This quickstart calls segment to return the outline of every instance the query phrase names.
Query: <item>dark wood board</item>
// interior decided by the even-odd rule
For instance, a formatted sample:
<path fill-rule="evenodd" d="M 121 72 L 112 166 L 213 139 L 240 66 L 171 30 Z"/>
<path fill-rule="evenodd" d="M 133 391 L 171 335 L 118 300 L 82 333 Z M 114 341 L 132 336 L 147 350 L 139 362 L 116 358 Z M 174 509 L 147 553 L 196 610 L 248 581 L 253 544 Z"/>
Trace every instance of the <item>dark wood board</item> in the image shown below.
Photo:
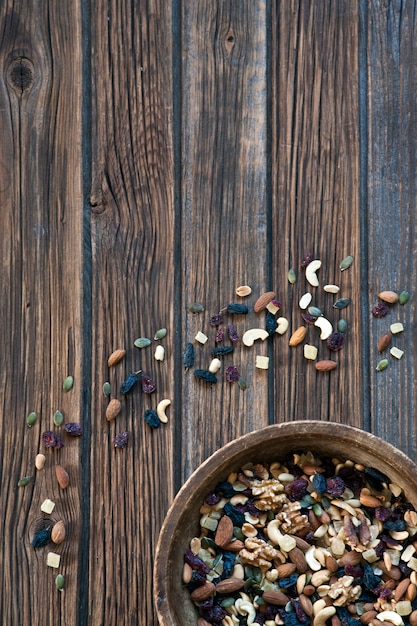
<path fill-rule="evenodd" d="M 151 571 L 159 529 L 174 495 L 193 470 L 216 449 L 237 436 L 275 422 L 311 419 L 342 422 L 369 430 L 416 457 L 414 329 L 416 153 L 416 2 L 373 0 L 279 0 L 172 2 L 166 0 L 77 2 L 72 5 L 5 1 L 0 8 L 0 116 L 2 143 L 0 148 L 1 302 L 3 349 L 0 396 L 1 488 L 2 532 L 0 612 L 4 624 L 155 624 Z M 209 318 L 223 310 L 227 344 L 227 326 L 233 323 L 241 337 L 246 329 L 265 326 L 265 313 L 252 310 L 259 294 L 274 289 L 290 330 L 247 347 L 238 342 L 233 353 L 223 357 L 215 386 L 196 379 L 192 370 L 210 366 L 216 331 Z M 315 327 L 309 325 L 306 340 L 319 348 L 319 357 L 335 359 L 337 370 L 319 373 L 303 356 L 303 345 L 289 347 L 290 335 L 302 322 L 298 300 L 307 290 L 335 325 L 340 316 L 348 321 L 344 348 L 330 354 Z M 66 420 L 83 423 L 81 439 L 65 437 L 62 450 L 45 450 L 40 437 L 45 430 L 54 430 L 53 413 L 62 409 Z M 61 546 L 30 547 L 34 532 L 48 519 L 65 519 L 68 536 Z M 409 303 L 392 307 L 387 318 L 375 319 L 370 311 L 382 289 L 409 290 Z M 391 342 L 405 351 L 401 361 L 377 352 L 376 342 L 394 320 L 404 323 L 404 331 Z M 145 395 L 138 386 L 123 398 L 119 386 L 128 375 L 141 369 L 156 380 L 157 392 Z M 169 398 L 168 422 L 153 431 L 144 421 L 144 411 Z M 300 264 L 308 252 L 321 261 L 319 288 L 309 288 Z M 45 566 L 48 551 L 58 551 L 67 588 L 61 594 L 55 587 L 56 570 Z M 111 382 L 111 396 L 122 401 L 122 413 L 113 421 L 107 421 L 103 382 Z M 65 492 L 57 484 L 54 468 L 58 462 L 68 470 L 71 484 Z M 236 365 L 248 388 L 226 381 L 226 368 Z M 182 353 L 188 341 L 195 346 L 195 365 L 185 370 Z M 126 349 L 125 359 L 109 369 L 107 358 L 117 347 Z M 116 449 L 112 439 L 122 431 L 130 432 L 127 448 Z M 247 304 L 247 316 L 224 312 L 228 303 Z M 41 514 L 39 505 L 48 497 L 57 504 L 51 517 Z M 47 455 L 45 469 L 36 473 L 33 461 L 39 450 Z M 351 297 L 350 305 L 339 312 L 331 306 L 338 297 Z M 351 268 L 341 273 L 338 265 L 347 254 L 355 257 Z M 253 292 L 245 299 L 236 295 L 235 287 L 248 284 Z M 269 356 L 269 370 L 255 367 L 256 355 Z M 66 394 L 61 385 L 68 374 L 74 375 L 75 386 Z M 36 425 L 28 429 L 25 416 L 34 409 L 39 415 Z M 322 291 L 327 282 L 342 287 L 337 297 Z M 157 342 L 166 347 L 164 362 L 153 358 Z M 139 350 L 133 342 L 144 335 L 153 345 Z M 376 372 L 377 361 L 387 356 L 387 370 Z M 286 273 L 293 266 L 298 282 L 290 285 Z M 188 305 L 199 302 L 206 310 L 192 314 Z M 199 330 L 209 337 L 203 346 L 194 339 Z M 168 334 L 158 342 L 152 336 L 163 326 Z M 16 487 L 19 478 L 33 476 L 27 487 Z"/>

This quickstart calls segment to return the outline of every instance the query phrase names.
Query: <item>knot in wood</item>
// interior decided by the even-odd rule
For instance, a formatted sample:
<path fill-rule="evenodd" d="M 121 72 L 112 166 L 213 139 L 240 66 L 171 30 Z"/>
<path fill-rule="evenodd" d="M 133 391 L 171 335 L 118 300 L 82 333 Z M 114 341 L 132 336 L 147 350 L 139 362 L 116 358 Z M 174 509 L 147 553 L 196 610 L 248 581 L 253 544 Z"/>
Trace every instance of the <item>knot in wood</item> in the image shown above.
<path fill-rule="evenodd" d="M 22 93 L 29 90 L 33 84 L 34 80 L 34 71 L 32 63 L 26 58 L 22 57 L 18 57 L 11 62 L 8 73 L 8 82 L 12 88 Z"/>

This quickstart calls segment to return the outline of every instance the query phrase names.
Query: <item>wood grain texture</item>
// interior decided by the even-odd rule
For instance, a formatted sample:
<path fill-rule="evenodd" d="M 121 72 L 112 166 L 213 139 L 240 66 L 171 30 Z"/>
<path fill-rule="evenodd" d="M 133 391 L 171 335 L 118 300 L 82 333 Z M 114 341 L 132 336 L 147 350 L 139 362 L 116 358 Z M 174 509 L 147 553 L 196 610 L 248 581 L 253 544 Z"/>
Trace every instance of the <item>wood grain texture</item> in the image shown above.
<path fill-rule="evenodd" d="M 102 3 L 92 14 L 93 142 L 93 172 L 91 236 L 92 240 L 92 372 L 91 417 L 89 578 L 90 582 L 88 616 L 93 624 L 155 624 L 151 586 L 154 548 L 159 529 L 173 494 L 173 431 L 176 419 L 181 419 L 180 405 L 169 408 L 170 422 L 153 431 L 142 418 L 147 408 L 155 409 L 160 399 L 173 397 L 173 370 L 174 322 L 173 291 L 175 275 L 173 269 L 174 240 L 172 127 L 171 36 L 171 3 L 157 0 L 132 4 L 116 0 Z M 157 391 L 150 396 L 141 392 L 139 384 L 125 399 L 119 393 L 120 385 L 129 374 L 139 370 L 150 374 L 157 384 Z M 169 330 L 162 342 L 166 349 L 166 359 L 159 363 L 153 358 L 156 343 L 140 351 L 133 342 L 143 335 L 153 340 L 156 331 L 163 327 Z M 111 423 L 105 417 L 106 402 L 101 389 L 106 379 L 112 384 L 112 396 L 122 399 L 122 414 Z M 127 349 L 126 358 L 109 370 L 106 358 L 117 348 Z M 129 431 L 129 443 L 125 449 L 115 449 L 113 437 L 122 431 Z"/>
<path fill-rule="evenodd" d="M 396 305 L 385 318 L 376 320 L 369 316 L 370 338 L 370 388 L 372 423 L 373 432 L 394 443 L 414 458 L 416 453 L 416 425 L 414 416 L 416 401 L 416 355 L 414 345 L 416 303 L 415 304 L 416 246 L 415 200 L 417 194 L 416 171 L 417 138 L 416 133 L 417 110 L 415 97 L 417 81 L 416 66 L 417 56 L 416 45 L 417 31 L 416 2 L 369 2 L 368 32 L 368 81 L 369 103 L 368 168 L 368 289 L 370 308 L 378 301 L 377 294 L 384 289 L 399 291 L 407 289 L 411 295 L 409 302 L 403 307 Z M 379 355 L 376 346 L 379 336 L 388 331 L 391 322 L 402 321 L 405 331 L 394 338 L 392 344 L 405 351 L 400 362 L 388 355 L 389 367 L 383 372 L 374 371 L 378 360 L 388 354 Z"/>
<path fill-rule="evenodd" d="M 0 66 L 0 124 L 2 131 L 0 158 L 1 299 L 0 312 L 2 323 L 2 357 L 0 403 L 2 418 L 0 424 L 1 475 L 0 506 L 2 513 L 1 533 L 2 537 L 0 613 L 5 624 L 51 624 L 76 623 L 78 589 L 80 493 L 79 441 L 63 435 L 66 445 L 62 450 L 43 449 L 41 433 L 49 429 L 61 432 L 53 423 L 53 413 L 60 408 L 67 421 L 80 421 L 83 380 L 82 353 L 82 260 L 83 256 L 81 158 L 81 85 L 80 17 L 78 6 L 59 6 L 52 2 L 34 3 L 5 1 L 0 6 Z M 67 540 L 59 546 L 50 545 L 36 550 L 30 546 L 34 532 L 58 519 L 64 520 L 67 530 Z M 61 554 L 59 572 L 67 576 L 68 590 L 60 595 L 55 586 L 56 570 L 46 566 L 47 553 L 51 550 Z M 64 491 L 56 484 L 55 463 L 63 464 L 70 476 L 70 486 Z M 45 469 L 38 473 L 34 466 L 35 456 L 41 449 L 46 455 Z M 46 497 L 55 502 L 55 509 L 50 516 L 43 514 L 39 508 Z M 62 389 L 63 379 L 69 374 L 74 375 L 75 387 L 66 394 Z M 26 425 L 26 415 L 32 411 L 38 413 L 38 421 L 30 430 Z M 32 481 L 24 488 L 17 488 L 18 479 L 31 475 Z"/>
<path fill-rule="evenodd" d="M 195 342 L 196 354 L 195 368 L 207 369 L 211 360 L 211 350 L 214 346 L 215 329 L 209 326 L 210 317 L 232 302 L 243 302 L 234 294 L 237 285 L 250 284 L 253 292 L 247 303 L 250 309 L 250 315 L 225 315 L 223 327 L 226 331 L 225 345 L 230 345 L 226 327 L 233 323 L 240 334 L 258 322 L 252 307 L 258 295 L 270 288 L 267 282 L 267 212 L 266 189 L 267 182 L 266 69 L 266 3 L 262 1 L 246 3 L 204 1 L 197 3 L 184 3 L 182 42 L 184 53 L 182 101 L 182 149 L 183 167 L 182 190 L 182 303 L 184 312 L 183 342 L 193 342 L 197 332 L 202 331 L 210 338 L 204 347 Z M 182 473 L 183 480 L 206 457 L 218 447 L 240 434 L 268 423 L 268 374 L 254 368 L 256 349 L 250 350 L 238 343 L 233 354 L 222 357 L 222 368 L 218 374 L 218 383 L 212 386 L 194 379 L 192 368 L 183 376 L 183 453 Z M 246 392 L 225 380 L 225 369 L 234 364 L 249 384 Z M 205 313 L 196 315 L 187 312 L 187 305 L 196 300 L 205 306 Z M 258 350 L 266 355 L 267 345 L 261 345 Z"/>
<path fill-rule="evenodd" d="M 360 265 L 359 141 L 358 2 L 273 2 L 272 57 L 272 212 L 272 281 L 282 303 L 281 313 L 290 320 L 289 334 L 301 325 L 308 327 L 305 341 L 297 347 L 288 347 L 288 334 L 274 343 L 275 384 L 274 391 L 275 420 L 323 419 L 363 426 L 360 350 L 361 342 Z M 305 291 L 313 295 L 312 304 L 319 307 L 335 327 L 339 318 L 346 319 L 349 326 L 343 350 L 333 354 L 320 339 L 318 328 L 304 323 L 298 303 Z M 318 358 L 337 360 L 338 369 L 325 373 L 316 371 L 312 362 L 307 362 L 303 355 L 304 342 L 319 347 Z M 323 262 L 318 274 L 320 287 L 310 286 L 300 265 L 307 254 Z M 351 297 L 351 305 L 339 311 L 332 305 L 340 297 Z M 338 265 L 348 254 L 354 257 L 353 265 L 342 273 Z M 340 292 L 335 296 L 324 292 L 322 287 L 327 283 L 340 285 Z M 292 286 L 287 281 L 288 268 L 295 268 L 298 281 Z"/>

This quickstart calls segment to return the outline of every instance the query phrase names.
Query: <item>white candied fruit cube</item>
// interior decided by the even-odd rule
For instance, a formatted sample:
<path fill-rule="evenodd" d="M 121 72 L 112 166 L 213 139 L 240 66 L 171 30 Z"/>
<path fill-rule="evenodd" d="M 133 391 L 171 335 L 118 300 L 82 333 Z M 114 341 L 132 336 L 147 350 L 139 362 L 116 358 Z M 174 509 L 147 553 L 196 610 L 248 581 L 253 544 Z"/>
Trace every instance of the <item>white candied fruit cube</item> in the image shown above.
<path fill-rule="evenodd" d="M 265 370 L 269 368 L 269 358 L 270 357 L 257 355 L 256 358 L 256 362 L 255 364 L 257 368 L 261 369 L 265 369 Z"/>
<path fill-rule="evenodd" d="M 412 610 L 411 602 L 409 600 L 405 600 L 397 602 L 395 609 L 398 614 L 402 616 L 406 616 L 411 614 Z"/>
<path fill-rule="evenodd" d="M 309 360 L 316 360 L 318 351 L 317 347 L 313 346 L 314 345 L 305 344 L 304 347 L 304 357 Z"/>
<path fill-rule="evenodd" d="M 45 499 L 41 506 L 41 511 L 47 514 L 51 514 L 55 507 L 55 503 L 53 502 L 49 499 Z"/>
<path fill-rule="evenodd" d="M 59 568 L 61 556 L 57 553 L 49 552 L 47 555 L 47 566 L 54 568 Z"/>
<path fill-rule="evenodd" d="M 390 325 L 390 330 L 392 334 L 397 334 L 403 331 L 404 329 L 403 324 L 399 322 L 397 322 Z"/>
<path fill-rule="evenodd" d="M 404 351 L 396 347 L 392 347 L 390 350 L 390 354 L 394 357 L 398 359 L 401 359 L 404 353 Z"/>
<path fill-rule="evenodd" d="M 195 340 L 200 343 L 204 345 L 207 342 L 208 338 L 205 334 L 200 331 L 198 331 L 195 337 Z"/>

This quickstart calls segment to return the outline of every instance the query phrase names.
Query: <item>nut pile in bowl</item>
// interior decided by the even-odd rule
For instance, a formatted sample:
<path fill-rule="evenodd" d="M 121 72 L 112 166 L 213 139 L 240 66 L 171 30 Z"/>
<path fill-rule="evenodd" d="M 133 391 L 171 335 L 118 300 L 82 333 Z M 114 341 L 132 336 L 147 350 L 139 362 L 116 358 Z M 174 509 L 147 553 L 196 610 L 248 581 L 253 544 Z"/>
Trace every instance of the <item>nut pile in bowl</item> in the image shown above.
<path fill-rule="evenodd" d="M 352 626 L 366 624 L 381 626 L 417 625 L 417 514 L 413 505 L 406 500 L 402 488 L 378 469 L 348 460 L 330 458 L 307 451 L 288 454 L 285 460 L 266 463 L 248 463 L 228 476 L 207 494 L 200 510 L 200 533 L 192 539 L 184 554 L 183 581 L 198 612 L 197 626 L 273 626 L 280 624 L 295 626 Z"/>

